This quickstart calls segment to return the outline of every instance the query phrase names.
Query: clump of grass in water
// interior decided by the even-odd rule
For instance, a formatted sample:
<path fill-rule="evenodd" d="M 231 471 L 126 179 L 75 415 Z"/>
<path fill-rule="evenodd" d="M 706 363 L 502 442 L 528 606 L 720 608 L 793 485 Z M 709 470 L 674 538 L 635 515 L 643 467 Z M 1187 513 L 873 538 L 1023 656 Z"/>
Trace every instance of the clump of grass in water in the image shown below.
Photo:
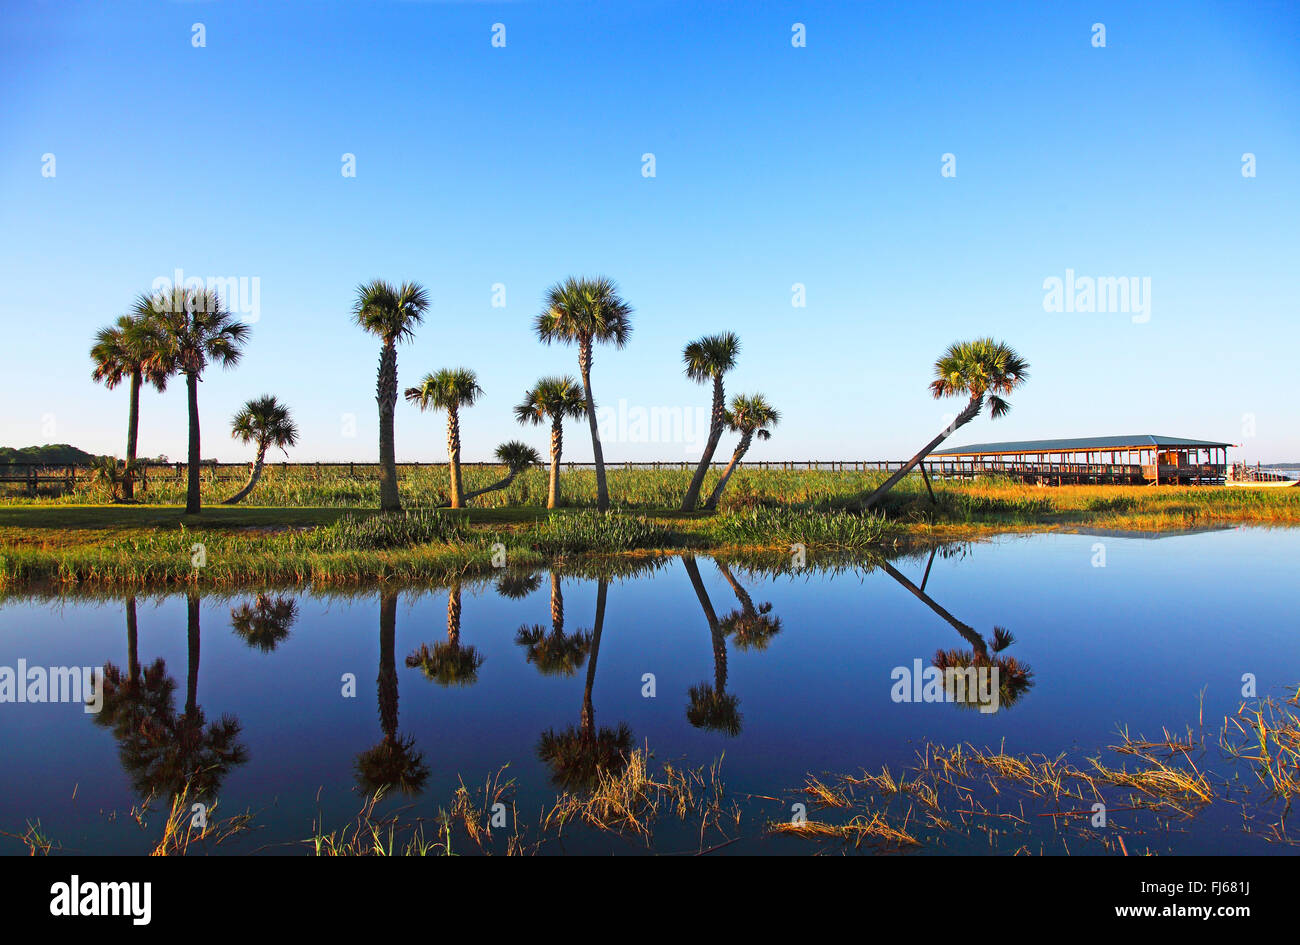
<path fill-rule="evenodd" d="M 784 507 L 756 507 L 743 511 L 723 514 L 716 521 L 714 527 L 719 537 L 734 544 L 772 546 L 796 543 L 834 549 L 862 549 L 890 543 L 897 536 L 897 528 L 882 517 L 874 514 L 858 514 L 846 511 L 814 511 L 807 509 Z"/>
<path fill-rule="evenodd" d="M 676 543 L 672 530 L 641 517 L 604 514 L 592 511 L 556 514 L 523 534 L 522 540 L 535 550 L 544 554 L 579 553 L 590 551 L 605 552 L 616 552 L 647 548 L 666 547 Z"/>
<path fill-rule="evenodd" d="M 364 516 L 346 515 L 333 524 L 320 529 L 313 535 L 320 551 L 381 550 L 438 542 L 446 544 L 461 543 L 466 539 L 466 531 L 458 520 L 429 509 L 405 512 Z"/>

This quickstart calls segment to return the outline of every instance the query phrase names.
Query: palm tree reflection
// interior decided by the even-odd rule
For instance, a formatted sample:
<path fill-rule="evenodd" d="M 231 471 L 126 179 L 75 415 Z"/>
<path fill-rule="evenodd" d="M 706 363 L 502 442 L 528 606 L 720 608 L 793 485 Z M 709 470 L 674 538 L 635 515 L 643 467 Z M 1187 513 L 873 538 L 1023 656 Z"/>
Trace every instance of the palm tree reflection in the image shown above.
<path fill-rule="evenodd" d="M 970 649 L 939 649 L 932 660 L 933 666 L 944 672 L 945 688 L 952 699 L 955 693 L 954 674 L 946 671 L 988 667 L 997 669 L 998 687 L 998 707 L 1011 707 L 1033 687 L 1032 670 L 1014 657 L 999 655 L 1016 640 L 1011 632 L 1000 626 L 995 626 L 991 637 L 987 640 L 971 627 L 961 622 L 886 561 L 882 561 L 881 566 L 888 574 L 953 627 L 970 644 Z M 973 708 L 987 707 L 988 700 L 981 700 L 978 689 L 963 687 L 967 698 L 953 700 L 966 707 Z M 926 580 L 935 555 L 933 549 L 926 570 Z"/>
<path fill-rule="evenodd" d="M 200 660 L 200 601 L 197 592 L 187 594 L 188 670 L 184 710 L 178 714 L 175 707 L 176 682 L 167 675 L 165 663 L 161 658 L 142 670 L 139 662 L 135 597 L 126 600 L 128 651 L 126 673 L 109 662 L 104 668 L 104 705 L 95 722 L 111 730 L 119 744 L 119 757 L 135 791 L 144 798 L 155 795 L 174 796 L 186 790 L 193 798 L 215 795 L 229 769 L 247 762 L 247 749 L 239 740 L 241 725 L 234 716 L 226 714 L 210 724 L 196 698 Z"/>
<path fill-rule="evenodd" d="M 383 789 L 395 788 L 408 795 L 419 794 L 430 774 L 421 752 L 414 750 L 414 738 L 398 734 L 398 683 L 395 652 L 395 630 L 398 593 L 385 588 L 380 593 L 380 661 L 377 682 L 379 713 L 383 738 L 377 745 L 358 755 L 354 765 L 358 785 L 368 795 Z"/>
<path fill-rule="evenodd" d="M 516 644 L 525 648 L 527 661 L 535 665 L 543 675 L 573 676 L 583 665 L 592 647 L 592 634 L 579 630 L 572 634 L 566 634 L 564 628 L 564 606 L 560 576 L 554 568 L 550 570 L 550 593 L 551 627 L 549 633 L 543 625 L 521 626 L 516 633 Z"/>
<path fill-rule="evenodd" d="M 251 604 L 246 602 L 230 610 L 232 629 L 250 647 L 265 652 L 271 652 L 288 637 L 291 628 L 298 616 L 298 606 L 295 600 L 283 596 L 271 597 L 265 594 L 259 594 Z"/>
<path fill-rule="evenodd" d="M 737 646 L 745 650 L 764 650 L 774 636 L 780 632 L 782 625 L 779 617 L 771 615 L 772 604 L 766 601 L 756 607 L 749 593 L 737 580 L 726 563 L 715 560 L 716 566 L 735 594 L 741 606 L 721 619 L 720 624 L 723 633 L 732 637 Z"/>
<path fill-rule="evenodd" d="M 443 686 L 471 685 L 477 681 L 477 673 L 484 659 L 475 647 L 461 645 L 461 581 L 457 578 L 453 578 L 448 590 L 447 625 L 447 641 L 433 644 L 422 643 L 419 649 L 406 657 L 406 665 L 411 668 L 420 668 L 426 678 Z"/>
<path fill-rule="evenodd" d="M 589 655 L 579 727 L 568 726 L 563 732 L 548 730 L 541 735 L 537 754 L 551 769 L 553 783 L 567 790 L 589 787 L 596 782 L 599 773 L 617 774 L 626 767 L 632 743 L 632 733 L 627 723 L 621 723 L 615 728 L 597 728 L 594 717 L 593 692 L 600 641 L 602 635 L 609 579 L 601 576 L 598 580 L 594 629 L 591 634 Z"/>
<path fill-rule="evenodd" d="M 727 668 L 727 654 L 725 633 L 705 589 L 697 564 L 693 556 L 685 555 L 683 562 L 707 621 L 712 640 L 715 675 L 713 685 L 703 682 L 690 688 L 687 718 L 693 726 L 721 732 L 732 737 L 740 734 L 742 723 L 738 697 L 726 692 Z"/>

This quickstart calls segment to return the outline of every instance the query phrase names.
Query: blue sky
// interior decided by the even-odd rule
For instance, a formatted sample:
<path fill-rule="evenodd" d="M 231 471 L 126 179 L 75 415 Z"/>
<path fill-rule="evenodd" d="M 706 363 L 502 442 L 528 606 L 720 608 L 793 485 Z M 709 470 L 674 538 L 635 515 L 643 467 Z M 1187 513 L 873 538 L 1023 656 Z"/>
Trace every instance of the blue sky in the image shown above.
<path fill-rule="evenodd" d="M 303 433 L 293 459 L 376 459 L 375 342 L 349 322 L 355 284 L 374 278 L 422 281 L 435 301 L 429 320 L 398 356 L 402 386 L 443 365 L 475 368 L 487 396 L 461 418 L 466 459 L 484 459 L 499 441 L 522 436 L 545 450 L 545 436 L 516 426 L 509 409 L 537 376 L 577 370 L 574 350 L 539 346 L 529 329 L 545 287 L 568 274 L 609 274 L 637 311 L 629 347 L 596 352 L 593 386 L 599 403 L 628 411 L 705 407 L 709 392 L 681 376 L 680 348 L 699 334 L 734 329 L 745 346 L 728 390 L 765 393 L 783 412 L 783 423 L 751 459 L 902 459 L 940 430 L 953 408 L 926 393 L 934 358 L 953 340 L 990 333 L 1015 345 L 1034 367 L 1006 419 L 979 418 L 952 441 L 1145 432 L 1231 440 L 1244 460 L 1300 459 L 1295 397 L 1300 199 L 1300 5 L 1292 3 L 640 3 L 6 3 L 0 15 L 0 402 L 0 445 L 64 442 L 121 455 L 127 395 L 91 383 L 90 338 L 156 280 L 181 268 L 187 276 L 259 279 L 260 305 L 244 360 L 234 372 L 210 371 L 200 390 L 205 457 L 247 459 L 250 451 L 229 439 L 229 417 L 245 399 L 269 391 L 291 404 Z M 1045 279 L 1084 276 L 1150 280 L 1149 320 L 1121 312 L 1045 312 Z M 186 398 L 182 386 L 142 396 L 141 454 L 184 456 Z M 398 404 L 398 458 L 445 458 L 444 419 Z M 605 437 L 608 460 L 691 459 L 694 441 L 644 442 L 616 427 Z M 566 459 L 590 458 L 590 444 L 576 425 L 566 439 Z M 791 46 L 793 23 L 805 23 L 807 47 Z M 493 23 L 505 24 L 506 47 L 491 46 Z M 356 155 L 356 178 L 340 173 L 345 152 Z M 957 176 L 941 175 L 943 154 L 955 155 Z M 1096 22 L 1106 24 L 1106 47 L 1091 45 Z M 192 46 L 192 24 L 204 24 L 206 47 Z M 1242 176 L 1244 153 L 1255 154 L 1256 177 Z M 791 305 L 794 284 L 806 286 L 806 307 Z M 644 153 L 654 153 L 656 177 L 642 176 Z M 492 307 L 495 283 L 505 285 L 505 307 Z"/>

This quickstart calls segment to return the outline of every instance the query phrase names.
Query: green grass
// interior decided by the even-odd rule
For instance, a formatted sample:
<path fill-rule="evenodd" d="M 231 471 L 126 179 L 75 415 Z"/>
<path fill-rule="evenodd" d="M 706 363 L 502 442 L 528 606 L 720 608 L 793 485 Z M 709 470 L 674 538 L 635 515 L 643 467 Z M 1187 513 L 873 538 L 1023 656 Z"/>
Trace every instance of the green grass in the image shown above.
<path fill-rule="evenodd" d="M 594 476 L 584 471 L 566 473 L 566 491 L 577 507 L 551 512 L 541 507 L 531 486 L 503 491 L 498 504 L 455 511 L 430 507 L 439 499 L 434 471 L 424 467 L 407 475 L 404 486 L 410 514 L 382 517 L 375 509 L 343 505 L 355 483 L 335 493 L 332 476 L 298 476 L 297 495 L 311 492 L 320 504 L 276 507 L 208 505 L 199 516 L 185 516 L 179 507 L 155 504 L 77 505 L 66 499 L 0 503 L 0 588 L 43 585 L 142 588 L 182 584 L 227 587 L 250 583 L 338 586 L 378 581 L 427 582 L 455 573 L 490 572 L 502 547 L 511 566 L 565 558 L 571 563 L 688 549 L 703 551 L 726 549 L 732 554 L 783 551 L 797 543 L 829 553 L 864 554 L 1007 530 L 1092 528 L 1155 531 L 1236 524 L 1300 525 L 1300 489 L 1262 490 L 1215 488 L 1075 486 L 1040 488 L 999 480 L 935 484 L 937 499 L 932 503 L 918 476 L 903 480 L 872 516 L 860 513 L 861 498 L 882 477 L 875 473 L 792 470 L 740 470 L 724 500 L 721 514 L 676 512 L 689 472 L 612 469 L 613 514 L 603 516 L 587 509 L 594 500 Z M 204 565 L 194 568 L 195 545 L 203 545 Z M 261 501 L 278 494 L 274 489 L 254 495 Z"/>

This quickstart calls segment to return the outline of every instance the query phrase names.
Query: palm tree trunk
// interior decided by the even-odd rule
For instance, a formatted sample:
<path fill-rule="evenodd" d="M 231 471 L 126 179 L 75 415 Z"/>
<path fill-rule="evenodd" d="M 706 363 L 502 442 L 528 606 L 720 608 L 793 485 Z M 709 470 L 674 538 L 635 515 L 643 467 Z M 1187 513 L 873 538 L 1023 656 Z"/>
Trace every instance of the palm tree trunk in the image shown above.
<path fill-rule="evenodd" d="M 497 491 L 509 487 L 517 476 L 520 470 L 516 469 L 510 469 L 506 477 L 488 486 L 475 490 L 464 493 L 462 498 L 466 504 L 472 499 L 492 491 Z"/>
<path fill-rule="evenodd" d="M 448 410 L 448 447 L 450 482 L 450 508 L 459 509 L 463 507 L 463 486 L 460 462 L 461 448 L 457 407 L 453 405 Z"/>
<path fill-rule="evenodd" d="M 987 659 L 987 645 L 983 638 L 971 627 L 959 621 L 907 578 L 887 562 L 881 561 L 882 566 L 885 571 L 906 589 L 952 626 L 972 647 L 978 657 Z"/>
<path fill-rule="evenodd" d="M 608 582 L 606 578 L 599 578 L 596 605 L 595 619 L 584 690 L 583 704 L 580 719 L 582 735 L 589 739 L 594 738 L 595 733 L 593 693 L 596 667 L 606 605 Z"/>
<path fill-rule="evenodd" d="M 449 586 L 448 591 L 447 626 L 449 643 L 454 647 L 458 647 L 460 642 L 461 628 L 462 599 L 461 588 L 459 580 L 453 580 Z"/>
<path fill-rule="evenodd" d="M 377 383 L 377 401 L 379 413 L 380 506 L 382 511 L 399 511 L 401 507 L 395 460 L 394 415 L 398 393 L 397 386 L 397 355 L 395 342 L 385 341 L 381 354 Z"/>
<path fill-rule="evenodd" d="M 188 475 L 185 514 L 197 514 L 201 511 L 200 480 L 201 448 L 197 385 L 199 380 L 196 373 L 187 372 L 186 376 L 189 420 L 188 451 Z"/>
<path fill-rule="evenodd" d="M 126 450 L 126 466 L 122 488 L 123 499 L 128 501 L 132 500 L 134 495 L 134 465 L 137 453 L 140 389 L 141 385 L 141 372 L 136 370 L 131 373 L 130 384 L 130 396 Z"/>
<path fill-rule="evenodd" d="M 197 709 L 197 688 L 200 659 L 200 599 L 197 592 L 192 591 L 187 594 L 187 642 L 188 656 L 186 702 L 185 711 L 187 715 L 193 715 Z"/>
<path fill-rule="evenodd" d="M 127 656 L 128 679 L 132 685 L 138 684 L 140 677 L 140 667 L 138 655 L 138 640 L 137 609 L 135 596 L 131 596 L 126 599 Z"/>
<path fill-rule="evenodd" d="M 551 462 L 549 478 L 547 509 L 558 508 L 561 500 L 559 477 L 560 473 L 559 466 L 562 453 L 562 420 L 559 416 L 552 418 L 551 445 Z"/>
<path fill-rule="evenodd" d="M 597 508 L 601 511 L 608 510 L 610 502 L 607 486 L 602 446 L 600 441 L 594 399 L 591 387 L 590 377 L 593 355 L 591 338 L 581 340 L 579 347 L 580 371 L 584 388 L 587 415 L 592 440 L 594 461 L 597 484 Z"/>
<path fill-rule="evenodd" d="M 249 495 L 260 479 L 264 466 L 264 460 L 267 444 L 260 444 L 255 461 L 252 465 L 249 478 L 244 487 L 231 497 L 225 500 L 223 504 L 235 504 L 241 501 Z"/>
<path fill-rule="evenodd" d="M 380 657 L 377 683 L 380 723 L 386 739 L 390 740 L 396 738 L 398 718 L 398 685 L 395 654 L 395 628 L 398 596 L 396 591 L 382 590 L 380 600 Z"/>
<path fill-rule="evenodd" d="M 716 566 L 733 591 L 741 605 L 742 611 L 746 616 L 751 616 L 757 613 L 751 596 L 734 576 L 729 567 L 721 561 L 715 561 Z"/>
<path fill-rule="evenodd" d="M 553 568 L 550 573 L 550 604 L 552 627 L 553 633 L 558 637 L 563 635 L 564 623 L 564 605 L 561 584 L 561 578 Z"/>
<path fill-rule="evenodd" d="M 723 431 L 725 412 L 725 396 L 722 375 L 718 374 L 713 377 L 713 396 L 709 436 L 701 459 L 693 476 L 681 507 L 681 511 L 693 511 L 697 506 L 702 486 Z"/>
<path fill-rule="evenodd" d="M 731 459 L 705 505 L 707 510 L 715 510 L 722 494 L 730 478 L 752 443 L 753 433 L 746 432 L 741 438 Z"/>
<path fill-rule="evenodd" d="M 715 690 L 719 695 L 725 692 L 727 673 L 727 659 L 725 642 L 716 613 L 709 598 L 698 567 L 693 555 L 683 556 L 683 562 L 696 595 L 704 613 L 711 634 L 715 667 Z"/>
<path fill-rule="evenodd" d="M 983 395 L 971 397 L 970 401 L 953 423 L 932 440 L 906 464 L 869 495 L 864 501 L 862 508 L 867 511 L 898 482 L 925 459 L 938 445 L 959 428 L 972 420 L 979 412 L 983 404 Z"/>

